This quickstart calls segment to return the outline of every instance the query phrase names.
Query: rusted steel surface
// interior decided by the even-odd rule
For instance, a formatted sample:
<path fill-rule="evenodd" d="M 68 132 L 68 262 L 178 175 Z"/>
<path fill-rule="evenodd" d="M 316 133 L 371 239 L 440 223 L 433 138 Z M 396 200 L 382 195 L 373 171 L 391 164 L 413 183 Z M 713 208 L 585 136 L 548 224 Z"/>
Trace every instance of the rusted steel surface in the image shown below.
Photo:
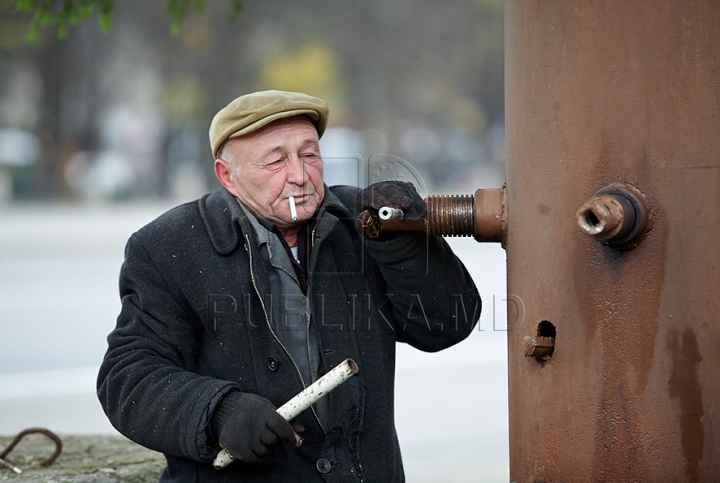
<path fill-rule="evenodd" d="M 506 0 L 506 106 L 508 226 L 507 236 L 508 294 L 523 301 L 524 317 L 509 320 L 510 473 L 512 482 L 711 482 L 720 480 L 720 221 L 720 0 L 624 0 L 588 1 Z M 587 236 L 577 224 L 577 212 L 596 192 L 614 183 L 626 183 L 644 193 L 654 221 L 648 234 L 631 250 L 621 250 Z M 556 331 L 552 356 L 547 361 L 525 356 L 527 337 L 537 337 L 540 321 L 552 323 Z"/>
<path fill-rule="evenodd" d="M 507 224 L 505 205 L 506 189 L 504 187 L 495 189 L 477 189 L 474 195 L 432 195 L 425 198 L 427 209 L 425 217 L 420 220 L 407 221 L 395 215 L 392 207 L 382 207 L 378 222 L 378 234 L 384 231 L 418 231 L 423 230 L 431 236 L 474 236 L 478 242 L 503 242 Z"/>

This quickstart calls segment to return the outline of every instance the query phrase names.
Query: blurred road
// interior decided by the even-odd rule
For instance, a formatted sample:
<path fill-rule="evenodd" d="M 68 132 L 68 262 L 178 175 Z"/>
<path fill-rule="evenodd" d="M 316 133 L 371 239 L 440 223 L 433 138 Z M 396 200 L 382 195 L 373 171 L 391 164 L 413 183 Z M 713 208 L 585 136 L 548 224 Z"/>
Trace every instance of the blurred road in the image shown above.
<path fill-rule="evenodd" d="M 105 350 L 105 337 L 112 329 L 120 306 L 116 285 L 125 242 L 131 233 L 172 206 L 166 202 L 122 204 L 68 205 L 58 204 L 0 205 L 0 435 L 10 435 L 30 426 L 44 426 L 59 433 L 114 433 L 95 397 L 95 375 Z M 405 346 L 399 346 L 396 385 L 396 424 L 409 482 L 508 482 L 507 355 L 504 331 L 505 253 L 497 244 L 479 244 L 470 239 L 448 239 L 474 278 L 483 298 L 483 313 L 479 327 L 467 341 L 438 354 L 425 354 Z"/>

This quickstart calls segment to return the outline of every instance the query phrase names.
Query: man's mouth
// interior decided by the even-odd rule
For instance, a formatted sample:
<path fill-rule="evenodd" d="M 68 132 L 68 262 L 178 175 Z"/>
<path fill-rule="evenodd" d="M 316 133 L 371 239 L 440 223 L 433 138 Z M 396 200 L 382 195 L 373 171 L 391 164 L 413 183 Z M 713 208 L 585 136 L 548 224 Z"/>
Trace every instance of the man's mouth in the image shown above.
<path fill-rule="evenodd" d="M 302 193 L 294 195 L 292 195 L 288 196 L 294 198 L 294 200 L 296 204 L 300 204 L 304 202 L 309 196 L 307 193 L 303 192 Z"/>

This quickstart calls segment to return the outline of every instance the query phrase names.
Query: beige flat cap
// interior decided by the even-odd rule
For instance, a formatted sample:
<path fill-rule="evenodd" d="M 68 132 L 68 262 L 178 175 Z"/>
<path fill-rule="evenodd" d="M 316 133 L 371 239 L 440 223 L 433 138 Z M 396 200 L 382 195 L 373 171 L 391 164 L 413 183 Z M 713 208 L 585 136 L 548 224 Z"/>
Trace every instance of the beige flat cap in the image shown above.
<path fill-rule="evenodd" d="M 275 120 L 300 115 L 307 115 L 314 123 L 320 137 L 327 127 L 329 111 L 327 104 L 324 100 L 300 93 L 271 90 L 248 94 L 237 98 L 216 114 L 211 123 L 209 136 L 213 157 L 217 159 L 220 148 L 227 139 L 236 138 L 253 132 Z"/>

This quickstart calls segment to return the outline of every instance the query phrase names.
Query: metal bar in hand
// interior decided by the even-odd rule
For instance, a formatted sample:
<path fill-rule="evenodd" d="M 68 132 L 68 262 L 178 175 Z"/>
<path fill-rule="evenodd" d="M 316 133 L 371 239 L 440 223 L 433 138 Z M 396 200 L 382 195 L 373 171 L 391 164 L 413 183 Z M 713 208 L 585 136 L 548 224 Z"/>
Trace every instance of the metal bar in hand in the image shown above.
<path fill-rule="evenodd" d="M 358 373 L 358 367 L 353 359 L 347 359 L 331 370 L 278 409 L 277 411 L 286 421 L 290 421 L 314 404 L 352 376 Z M 227 449 L 223 448 L 213 462 L 213 466 L 218 470 L 224 468 L 234 461 L 234 459 Z"/>

